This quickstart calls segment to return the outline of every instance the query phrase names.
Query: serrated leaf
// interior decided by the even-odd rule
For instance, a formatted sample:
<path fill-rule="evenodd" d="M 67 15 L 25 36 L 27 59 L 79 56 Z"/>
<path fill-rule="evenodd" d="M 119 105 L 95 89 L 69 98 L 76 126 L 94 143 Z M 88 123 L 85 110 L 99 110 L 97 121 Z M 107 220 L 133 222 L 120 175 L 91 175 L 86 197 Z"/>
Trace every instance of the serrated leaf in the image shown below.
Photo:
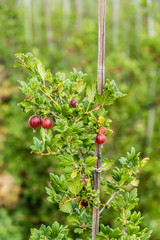
<path fill-rule="evenodd" d="M 145 236 L 145 238 L 144 236 L 142 240 L 146 240 L 150 238 L 152 231 L 149 231 Z"/>
<path fill-rule="evenodd" d="M 45 81 L 45 75 L 46 71 L 45 73 L 45 68 L 43 64 L 40 60 L 38 60 L 37 67 L 39 73 L 43 81 L 44 79 Z"/>
<path fill-rule="evenodd" d="M 72 210 L 72 206 L 71 201 L 69 201 L 65 203 L 62 203 L 58 206 L 60 206 L 60 210 L 63 212 L 67 213 L 71 213 Z"/>
<path fill-rule="evenodd" d="M 77 228 L 73 231 L 76 233 L 81 234 L 83 233 L 83 229 L 81 228 Z"/>
<path fill-rule="evenodd" d="M 74 160 L 72 156 L 68 154 L 63 154 L 65 155 L 60 155 L 57 157 L 60 161 L 61 162 L 61 166 L 66 167 L 70 167 L 74 162 Z"/>
<path fill-rule="evenodd" d="M 86 97 L 90 103 L 94 101 L 94 99 L 96 92 L 96 86 L 94 85 L 90 86 L 87 86 L 86 93 Z"/>
<path fill-rule="evenodd" d="M 96 162 L 97 158 L 98 157 L 90 156 L 85 160 L 86 167 L 87 166 L 94 166 Z"/>
<path fill-rule="evenodd" d="M 26 95 L 27 97 L 30 93 L 30 92 L 27 84 L 23 81 L 19 81 L 21 87 L 19 87 L 20 92 Z"/>
<path fill-rule="evenodd" d="M 52 173 L 51 172 L 50 177 L 51 185 L 55 191 L 60 192 L 65 192 L 67 190 L 67 186 L 65 177 L 66 176 L 62 175 L 60 177 Z"/>
<path fill-rule="evenodd" d="M 73 179 L 68 181 L 68 187 L 71 192 L 76 195 L 80 192 L 83 186 L 82 182 L 81 184 L 81 179 L 79 175 Z"/>
<path fill-rule="evenodd" d="M 115 92 L 116 98 L 120 98 L 121 97 L 126 96 L 126 94 L 124 94 L 121 92 L 119 90 L 114 80 L 110 81 L 108 79 L 108 82 L 112 88 L 112 90 L 113 88 Z"/>
<path fill-rule="evenodd" d="M 108 171 L 112 166 L 113 166 L 114 162 L 115 161 L 106 159 L 102 161 L 101 165 L 103 168 L 103 169 Z"/>

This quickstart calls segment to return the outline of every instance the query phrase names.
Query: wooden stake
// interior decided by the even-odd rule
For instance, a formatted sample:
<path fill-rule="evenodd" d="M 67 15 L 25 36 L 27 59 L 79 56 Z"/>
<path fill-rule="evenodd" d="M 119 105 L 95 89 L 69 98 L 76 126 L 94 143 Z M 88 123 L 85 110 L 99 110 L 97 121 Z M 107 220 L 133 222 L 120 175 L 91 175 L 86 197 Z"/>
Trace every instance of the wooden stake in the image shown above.
<path fill-rule="evenodd" d="M 99 30 L 98 49 L 98 63 L 97 82 L 97 90 L 99 94 L 102 94 L 105 81 L 105 38 L 106 18 L 106 0 L 99 0 Z M 99 231 L 99 208 L 95 207 L 93 207 L 92 220 L 92 240 L 95 240 L 96 236 L 96 235 Z M 95 156 L 97 156 L 97 161 L 95 167 L 96 168 L 100 168 L 101 166 L 101 146 L 100 144 L 96 144 L 95 147 Z M 99 190 L 99 199 L 100 197 L 100 172 L 99 172 L 95 170 L 94 173 L 94 189 Z"/>
<path fill-rule="evenodd" d="M 150 153 L 150 147 L 152 143 L 153 133 L 154 133 L 155 115 L 156 113 L 155 108 L 151 108 L 149 111 L 148 116 L 147 129 L 147 133 L 146 144 L 149 151 L 148 153 Z M 147 17 L 148 23 L 148 34 L 150 38 L 154 37 L 155 33 L 154 26 L 154 20 L 151 13 L 152 6 L 152 2 L 151 0 L 147 0 L 148 14 L 148 19 Z M 149 90 L 149 94 L 153 99 L 156 95 L 156 73 L 154 69 L 151 69 L 150 72 L 150 77 Z"/>

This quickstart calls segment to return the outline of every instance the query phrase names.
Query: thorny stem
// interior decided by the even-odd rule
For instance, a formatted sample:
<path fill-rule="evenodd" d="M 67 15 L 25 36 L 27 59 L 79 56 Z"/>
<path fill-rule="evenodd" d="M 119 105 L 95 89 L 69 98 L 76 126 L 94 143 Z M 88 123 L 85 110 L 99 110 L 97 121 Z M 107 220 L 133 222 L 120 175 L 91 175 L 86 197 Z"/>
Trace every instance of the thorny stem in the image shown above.
<path fill-rule="evenodd" d="M 81 223 L 77 220 L 76 221 L 82 228 L 87 229 L 92 229 L 92 227 L 88 227 L 88 226 Z"/>
<path fill-rule="evenodd" d="M 55 155 L 57 153 L 51 152 L 47 153 L 43 153 L 42 151 L 37 154 L 40 154 L 42 156 Z"/>
<path fill-rule="evenodd" d="M 123 221 L 124 233 L 126 232 L 126 223 L 125 212 L 124 208 L 121 208 L 123 216 Z"/>
<path fill-rule="evenodd" d="M 23 63 L 26 67 L 26 64 L 24 60 L 20 58 L 17 58 Z"/>
<path fill-rule="evenodd" d="M 47 111 L 55 117 L 59 119 L 61 119 L 61 118 L 52 112 L 51 111 Z M 40 106 L 39 108 L 44 109 L 44 108 Z"/>
<path fill-rule="evenodd" d="M 64 204 L 70 201 L 75 200 L 78 198 L 71 198 L 67 200 L 62 203 Z"/>
<path fill-rule="evenodd" d="M 99 105 L 98 107 L 88 112 L 84 112 L 87 114 L 92 112 L 95 111 L 99 110 L 99 108 L 103 105 Z"/>
<path fill-rule="evenodd" d="M 58 106 L 59 104 L 47 93 L 45 93 L 45 96 L 49 98 L 53 101 L 54 104 Z"/>

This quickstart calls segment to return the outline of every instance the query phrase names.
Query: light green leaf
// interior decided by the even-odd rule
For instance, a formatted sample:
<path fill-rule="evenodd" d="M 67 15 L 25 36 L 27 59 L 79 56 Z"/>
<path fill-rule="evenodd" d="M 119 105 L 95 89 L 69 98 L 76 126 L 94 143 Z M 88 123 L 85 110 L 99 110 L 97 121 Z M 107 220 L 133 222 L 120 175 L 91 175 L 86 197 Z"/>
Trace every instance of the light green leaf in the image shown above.
<path fill-rule="evenodd" d="M 39 59 L 38 61 L 37 68 L 40 75 L 43 81 L 44 79 L 45 81 L 45 75 L 46 71 L 45 73 L 45 68 L 43 64 Z"/>
<path fill-rule="evenodd" d="M 82 182 L 81 184 L 81 179 L 79 175 L 73 179 L 68 181 L 68 187 L 71 192 L 76 195 L 80 192 L 83 186 Z"/>
<path fill-rule="evenodd" d="M 65 203 L 62 203 L 58 206 L 60 206 L 60 210 L 63 212 L 67 213 L 71 213 L 72 210 L 72 206 L 71 201 L 69 201 Z"/>
<path fill-rule="evenodd" d="M 86 97 L 90 103 L 94 101 L 94 99 L 96 92 L 96 86 L 94 85 L 90 86 L 87 86 L 86 93 Z"/>

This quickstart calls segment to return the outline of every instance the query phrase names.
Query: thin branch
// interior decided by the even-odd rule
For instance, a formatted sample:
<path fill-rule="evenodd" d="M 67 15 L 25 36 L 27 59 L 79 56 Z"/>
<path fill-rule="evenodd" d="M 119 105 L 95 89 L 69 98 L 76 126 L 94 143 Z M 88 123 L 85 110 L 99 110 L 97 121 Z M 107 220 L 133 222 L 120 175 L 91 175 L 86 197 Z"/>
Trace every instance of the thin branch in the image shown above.
<path fill-rule="evenodd" d="M 47 111 L 55 117 L 59 119 L 61 119 L 61 118 L 52 112 L 51 111 Z M 44 108 L 40 106 L 39 108 L 44 109 Z"/>
<path fill-rule="evenodd" d="M 55 92 L 57 92 L 57 96 L 60 100 L 62 105 L 64 105 L 64 104 L 60 96 L 59 95 L 58 91 Z"/>
<path fill-rule="evenodd" d="M 115 191 L 114 193 L 109 199 L 103 207 L 99 212 L 99 215 L 104 211 L 106 207 L 111 201 L 117 193 L 119 191 Z"/>
<path fill-rule="evenodd" d="M 40 152 L 37 154 L 40 154 L 42 156 L 55 155 L 57 153 L 52 152 L 46 153 Z"/>
<path fill-rule="evenodd" d="M 52 112 L 49 111 L 49 113 L 53 115 L 55 117 L 59 119 L 61 119 L 61 118 Z"/>
<path fill-rule="evenodd" d="M 54 103 L 54 104 L 58 106 L 58 104 L 50 95 L 46 93 L 45 96 L 51 99 Z"/>
<path fill-rule="evenodd" d="M 95 111 L 99 110 L 99 108 L 103 105 L 99 105 L 98 107 L 88 112 L 84 112 L 87 114 L 92 112 Z"/>
<path fill-rule="evenodd" d="M 26 64 L 24 60 L 20 58 L 17 58 L 23 63 L 26 67 Z"/>
<path fill-rule="evenodd" d="M 126 229 L 126 223 L 125 212 L 124 208 L 121 208 L 123 216 L 123 223 L 124 233 L 125 235 Z"/>

